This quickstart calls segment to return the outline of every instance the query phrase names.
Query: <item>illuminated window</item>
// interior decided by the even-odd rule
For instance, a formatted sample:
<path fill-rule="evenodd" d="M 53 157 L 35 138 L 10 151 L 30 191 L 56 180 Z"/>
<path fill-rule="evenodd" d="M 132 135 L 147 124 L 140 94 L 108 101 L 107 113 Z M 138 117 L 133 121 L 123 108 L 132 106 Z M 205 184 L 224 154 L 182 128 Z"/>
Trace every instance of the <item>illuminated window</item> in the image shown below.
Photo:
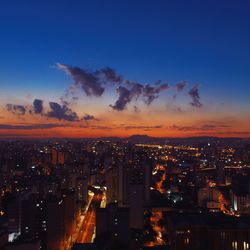
<path fill-rule="evenodd" d="M 233 241 L 235 242 L 232 242 L 232 248 L 233 250 L 237 250 L 238 249 L 237 246 L 237 241 Z"/>
<path fill-rule="evenodd" d="M 249 250 L 249 243 L 248 243 L 244 241 L 243 244 L 243 250 Z"/>

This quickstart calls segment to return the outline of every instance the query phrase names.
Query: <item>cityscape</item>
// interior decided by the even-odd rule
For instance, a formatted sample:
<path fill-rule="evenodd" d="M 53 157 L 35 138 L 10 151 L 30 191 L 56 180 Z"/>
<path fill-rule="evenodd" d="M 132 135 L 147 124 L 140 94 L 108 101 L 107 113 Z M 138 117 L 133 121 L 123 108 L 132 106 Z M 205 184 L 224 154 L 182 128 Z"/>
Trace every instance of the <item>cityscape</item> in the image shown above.
<path fill-rule="evenodd" d="M 249 249 L 250 213 L 250 143 L 249 139 L 190 138 L 182 141 L 173 139 L 167 141 L 141 136 L 134 136 L 127 139 L 113 140 L 80 139 L 74 140 L 24 141 L 2 141 L 0 149 L 1 157 L 1 246 L 8 245 L 3 249 L 56 249 L 60 250 L 81 249 Z"/>
<path fill-rule="evenodd" d="M 250 83 L 249 79 L 250 65 L 250 2 L 245 0 L 234 1 L 194 0 L 120 0 L 62 0 L 58 1 L 40 0 L 0 0 L 0 246 L 0 250 L 215 250 L 250 250 Z"/>

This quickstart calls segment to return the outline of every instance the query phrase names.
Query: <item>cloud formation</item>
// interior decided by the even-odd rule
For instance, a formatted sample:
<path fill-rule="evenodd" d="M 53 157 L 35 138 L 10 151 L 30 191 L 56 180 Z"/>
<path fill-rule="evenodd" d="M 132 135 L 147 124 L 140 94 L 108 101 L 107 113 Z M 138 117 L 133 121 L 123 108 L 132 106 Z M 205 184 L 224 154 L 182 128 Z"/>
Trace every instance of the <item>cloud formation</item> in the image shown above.
<path fill-rule="evenodd" d="M 150 105 L 154 100 L 158 98 L 159 93 L 170 88 L 168 84 L 159 84 L 158 82 L 153 85 L 148 84 L 144 85 L 137 83 L 131 82 L 127 82 L 127 83 L 130 87 L 130 89 L 127 88 L 123 86 L 119 86 L 117 89 L 118 98 L 114 105 L 110 105 L 114 110 L 119 111 L 123 111 L 130 102 L 139 98 L 140 97 L 142 97 L 144 102 L 148 105 Z"/>
<path fill-rule="evenodd" d="M 144 86 L 143 87 L 143 95 L 145 99 L 146 100 L 144 100 L 147 105 L 150 105 L 157 97 L 158 99 L 158 94 L 163 91 L 169 89 L 169 85 L 167 84 L 162 84 L 158 86 L 157 85 L 153 86 L 149 84 L 148 84 Z"/>
<path fill-rule="evenodd" d="M 195 85 L 190 91 L 189 89 L 188 95 L 191 97 L 192 101 L 191 100 L 190 105 L 196 107 L 200 108 L 202 105 L 201 101 L 200 103 L 200 98 L 198 85 Z"/>
<path fill-rule="evenodd" d="M 33 102 L 34 112 L 37 114 L 42 114 L 43 112 L 43 101 L 39 99 L 35 99 Z"/>
<path fill-rule="evenodd" d="M 228 128 L 231 126 L 227 125 L 212 124 L 208 123 L 210 124 L 204 124 L 200 126 L 181 126 L 173 125 L 168 128 L 184 132 L 195 131 L 210 131 L 224 128 Z"/>
<path fill-rule="evenodd" d="M 25 106 L 21 105 L 11 104 L 7 104 L 6 107 L 7 110 L 16 115 L 25 115 L 26 111 L 26 110 Z"/>
<path fill-rule="evenodd" d="M 164 127 L 161 125 L 146 126 L 144 125 L 126 125 L 124 126 L 120 126 L 127 130 L 130 130 L 137 129 L 143 130 L 146 131 L 144 130 L 148 131 L 154 129 L 160 129 Z"/>
<path fill-rule="evenodd" d="M 95 96 L 97 97 L 102 95 L 105 89 L 102 86 L 102 82 L 99 76 L 100 73 L 94 72 L 90 72 L 84 69 L 77 67 L 72 67 L 65 64 L 57 63 L 56 66 L 58 69 L 62 70 L 70 76 L 74 81 L 74 85 L 78 86 L 79 87 L 84 91 L 87 96 Z M 106 75 L 108 73 L 102 73 Z"/>
<path fill-rule="evenodd" d="M 49 102 L 50 110 L 46 115 L 47 117 L 54 118 L 59 120 L 72 121 L 78 121 L 79 119 L 78 115 L 73 111 L 66 105 L 65 104 L 61 105 L 55 102 Z"/>
<path fill-rule="evenodd" d="M 169 85 L 164 83 L 160 80 L 152 84 L 144 84 L 130 81 L 126 79 L 115 71 L 115 70 L 109 67 L 99 69 L 95 71 L 91 71 L 77 67 L 72 67 L 65 64 L 57 63 L 56 66 L 59 69 L 63 71 L 71 77 L 74 81 L 73 85 L 70 86 L 65 96 L 67 98 L 71 95 L 73 95 L 72 99 L 74 98 L 74 94 L 79 86 L 84 91 L 87 96 L 93 96 L 98 97 L 102 96 L 108 84 L 114 84 L 114 86 L 120 85 L 116 90 L 118 98 L 114 105 L 110 105 L 114 110 L 121 111 L 126 108 L 127 104 L 141 96 L 144 102 L 149 106 L 154 100 L 158 98 L 159 93 L 170 88 Z"/>
<path fill-rule="evenodd" d="M 86 121 L 95 120 L 97 120 L 94 116 L 89 114 L 85 114 L 82 119 Z"/>
<path fill-rule="evenodd" d="M 18 130 L 22 130 L 39 129 L 47 129 L 59 127 L 65 126 L 61 124 L 48 123 L 46 124 L 39 124 L 23 125 L 16 125 L 4 124 L 0 124 L 0 129 L 5 129 Z"/>
<path fill-rule="evenodd" d="M 184 90 L 185 86 L 186 87 L 188 83 L 187 81 L 180 81 L 182 82 L 178 82 L 174 87 L 176 93 L 174 94 L 173 98 L 176 98 L 179 93 Z"/>
<path fill-rule="evenodd" d="M 28 112 L 31 116 L 33 113 L 42 115 L 46 117 L 67 121 L 78 121 L 80 120 L 76 112 L 75 112 L 70 108 L 68 103 L 66 102 L 62 102 L 62 104 L 60 104 L 56 102 L 49 102 L 49 108 L 50 108 L 48 112 L 45 112 L 43 105 L 43 101 L 39 99 L 35 99 L 33 102 L 33 106 L 29 107 L 26 107 L 22 105 L 8 104 L 6 106 L 7 110 L 16 115 L 24 115 Z"/>
<path fill-rule="evenodd" d="M 182 91 L 187 85 L 187 81 L 182 81 L 178 83 L 175 85 L 176 92 L 178 93 Z"/>
<path fill-rule="evenodd" d="M 100 77 L 102 77 L 102 76 L 108 81 L 112 83 L 114 83 L 121 84 L 123 81 L 123 77 L 121 75 L 117 74 L 117 72 L 113 69 L 109 67 L 107 67 L 96 71 L 95 74 Z"/>
<path fill-rule="evenodd" d="M 125 87 L 121 86 L 118 87 L 116 91 L 118 95 L 118 98 L 114 105 L 110 105 L 114 110 L 121 111 L 125 109 L 127 104 L 131 102 L 134 99 L 138 98 L 141 93 L 142 93 L 142 85 L 138 84 L 135 84 L 130 90 Z"/>

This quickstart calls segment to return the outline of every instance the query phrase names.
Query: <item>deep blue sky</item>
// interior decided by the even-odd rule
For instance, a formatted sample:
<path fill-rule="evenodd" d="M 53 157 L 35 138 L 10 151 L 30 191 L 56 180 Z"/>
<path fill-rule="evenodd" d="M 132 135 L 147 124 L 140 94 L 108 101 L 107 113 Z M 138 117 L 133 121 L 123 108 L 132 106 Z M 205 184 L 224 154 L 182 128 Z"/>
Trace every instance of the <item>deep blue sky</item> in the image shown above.
<path fill-rule="evenodd" d="M 249 106 L 250 73 L 250 0 L 216 0 L 191 1 L 185 0 L 141 0 L 126 1 L 62 0 L 58 1 L 46 0 L 14 0 L 2 0 L 0 4 L 0 85 L 3 91 L 28 91 L 33 93 L 50 89 L 64 88 L 69 80 L 60 72 L 50 67 L 57 62 L 91 68 L 107 66 L 113 67 L 128 78 L 147 82 L 160 79 L 164 79 L 171 83 L 175 83 L 181 80 L 188 80 L 193 83 L 201 83 L 201 94 L 204 100 L 211 100 L 219 102 L 231 102 Z"/>

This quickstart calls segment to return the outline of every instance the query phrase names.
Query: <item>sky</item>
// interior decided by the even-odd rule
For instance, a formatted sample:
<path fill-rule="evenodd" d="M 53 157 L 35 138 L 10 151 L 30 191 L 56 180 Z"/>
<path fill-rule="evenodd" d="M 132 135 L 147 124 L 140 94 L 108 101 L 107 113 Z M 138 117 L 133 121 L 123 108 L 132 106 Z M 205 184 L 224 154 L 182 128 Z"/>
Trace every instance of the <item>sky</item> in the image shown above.
<path fill-rule="evenodd" d="M 151 136 L 162 137 L 215 136 L 226 137 L 250 137 L 250 45 L 250 2 L 246 0 L 233 1 L 197 0 L 84 0 L 63 0 L 57 1 L 43 0 L 1 0 L 0 8 L 0 138 L 11 137 L 38 138 L 61 137 L 89 137 L 116 136 L 125 137 L 135 134 L 146 134 Z"/>

